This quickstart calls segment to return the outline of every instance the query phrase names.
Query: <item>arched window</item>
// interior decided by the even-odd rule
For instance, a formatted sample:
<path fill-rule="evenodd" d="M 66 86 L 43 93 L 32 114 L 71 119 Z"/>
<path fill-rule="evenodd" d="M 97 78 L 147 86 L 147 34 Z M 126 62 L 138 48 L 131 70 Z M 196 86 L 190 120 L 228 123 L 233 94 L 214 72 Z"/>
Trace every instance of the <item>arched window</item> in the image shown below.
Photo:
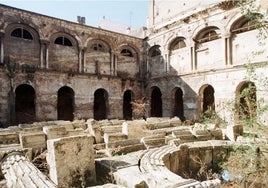
<path fill-rule="evenodd" d="M 133 55 L 131 51 L 127 49 L 123 49 L 121 52 L 121 55 L 131 57 L 133 57 Z"/>
<path fill-rule="evenodd" d="M 235 22 L 233 26 L 231 32 L 233 33 L 237 33 L 235 34 L 245 32 L 255 29 L 256 27 L 253 21 L 250 20 L 244 17 Z"/>
<path fill-rule="evenodd" d="M 201 36 L 200 37 L 198 40 L 199 43 L 202 43 L 218 39 L 219 37 L 217 33 L 215 32 L 217 31 L 211 30 L 209 31 L 208 31 Z"/>
<path fill-rule="evenodd" d="M 21 38 L 29 40 L 33 40 L 33 36 L 32 35 L 28 30 L 21 28 L 17 28 L 15 29 L 11 32 L 11 36 L 14 37 Z"/>
<path fill-rule="evenodd" d="M 94 43 L 93 45 L 92 43 L 91 49 L 94 51 L 105 52 L 105 48 L 102 44 L 98 43 Z"/>
<path fill-rule="evenodd" d="M 160 52 L 159 46 L 154 46 L 156 47 L 152 47 L 149 51 L 149 56 L 152 57 L 160 56 L 161 54 L 161 50 Z"/>
<path fill-rule="evenodd" d="M 170 48 L 171 51 L 179 49 L 186 47 L 186 45 L 183 38 L 177 38 L 171 43 Z"/>
<path fill-rule="evenodd" d="M 215 40 L 219 38 L 220 38 L 220 34 L 216 31 L 220 30 L 216 27 L 210 27 L 206 28 L 199 33 L 196 38 L 195 41 L 199 43 L 203 43 Z"/>
<path fill-rule="evenodd" d="M 73 46 L 71 41 L 67 38 L 63 36 L 56 38 L 54 42 L 56 44 L 67 46 Z"/>

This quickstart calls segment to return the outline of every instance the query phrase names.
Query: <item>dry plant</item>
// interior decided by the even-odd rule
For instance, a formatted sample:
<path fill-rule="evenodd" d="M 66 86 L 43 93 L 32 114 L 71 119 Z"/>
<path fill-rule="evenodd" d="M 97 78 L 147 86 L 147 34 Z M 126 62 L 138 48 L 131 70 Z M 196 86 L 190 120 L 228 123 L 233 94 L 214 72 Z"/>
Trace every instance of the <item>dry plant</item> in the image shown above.
<path fill-rule="evenodd" d="M 260 148 L 256 145 L 252 145 L 248 146 L 238 145 L 240 146 L 233 147 L 229 157 L 227 161 L 226 161 L 222 164 L 222 168 L 227 170 L 229 173 L 229 181 L 233 183 L 234 184 L 236 188 L 244 188 L 244 187 L 248 188 L 252 187 L 253 188 L 261 188 L 268 187 L 268 159 L 262 154 Z"/>
<path fill-rule="evenodd" d="M 146 119 L 148 117 L 148 113 L 147 109 L 149 104 L 148 100 L 147 100 L 143 97 L 142 99 L 138 99 L 131 102 L 133 112 L 134 116 L 134 119 L 139 119 L 141 118 Z"/>

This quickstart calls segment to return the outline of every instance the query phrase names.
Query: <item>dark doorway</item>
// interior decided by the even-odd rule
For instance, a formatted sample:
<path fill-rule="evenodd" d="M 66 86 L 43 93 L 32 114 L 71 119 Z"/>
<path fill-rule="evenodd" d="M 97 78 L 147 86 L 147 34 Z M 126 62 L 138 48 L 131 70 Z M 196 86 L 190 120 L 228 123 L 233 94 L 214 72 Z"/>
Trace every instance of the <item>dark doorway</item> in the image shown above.
<path fill-rule="evenodd" d="M 257 114 L 256 111 L 257 106 L 256 87 L 253 82 L 246 82 L 242 84 L 239 90 L 238 97 L 238 109 L 237 109 L 239 117 L 240 120 L 245 119 L 251 119 L 255 118 Z"/>
<path fill-rule="evenodd" d="M 183 98 L 183 91 L 179 88 L 177 88 L 174 94 L 174 101 L 173 101 L 174 103 L 173 116 L 177 116 L 178 117 L 182 120 L 184 120 L 184 113 Z"/>
<path fill-rule="evenodd" d="M 215 110 L 214 97 L 214 90 L 212 86 L 210 85 L 209 85 L 204 89 L 203 94 L 203 112 L 206 112 L 211 111 L 211 112 Z"/>
<path fill-rule="evenodd" d="M 131 90 L 127 90 L 124 94 L 123 105 L 123 118 L 126 120 L 131 120 L 132 118 L 132 104 L 131 106 L 132 97 L 133 95 Z"/>
<path fill-rule="evenodd" d="M 107 91 L 103 89 L 99 89 L 95 91 L 94 96 L 94 119 L 96 120 L 100 120 L 107 119 L 107 117 L 108 95 Z"/>
<path fill-rule="evenodd" d="M 162 94 L 159 88 L 158 87 L 154 87 L 151 94 L 151 117 L 162 117 Z"/>
<path fill-rule="evenodd" d="M 33 87 L 29 85 L 25 84 L 18 86 L 15 91 L 15 104 L 16 122 L 19 123 L 30 123 L 35 121 L 36 120 L 35 103 L 35 91 Z"/>
<path fill-rule="evenodd" d="M 58 120 L 68 120 L 72 121 L 74 118 L 74 92 L 70 87 L 64 86 L 58 90 L 58 94 L 57 109 Z"/>

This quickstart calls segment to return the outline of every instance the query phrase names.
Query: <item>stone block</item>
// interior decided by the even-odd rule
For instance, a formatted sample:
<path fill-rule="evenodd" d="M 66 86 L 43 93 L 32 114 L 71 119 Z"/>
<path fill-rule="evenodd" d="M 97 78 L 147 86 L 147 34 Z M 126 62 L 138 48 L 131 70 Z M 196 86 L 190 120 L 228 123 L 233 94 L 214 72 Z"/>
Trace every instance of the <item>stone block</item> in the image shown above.
<path fill-rule="evenodd" d="M 103 141 L 102 134 L 102 130 L 100 126 L 97 121 L 93 119 L 89 119 L 88 121 L 87 119 L 87 128 L 88 126 L 87 130 L 89 134 L 94 136 L 95 138 L 95 142 L 98 143 L 102 143 Z"/>
<path fill-rule="evenodd" d="M 197 141 L 203 141 L 210 140 L 212 137 L 209 131 L 208 130 L 200 129 L 194 129 L 193 128 L 192 133 L 195 137 Z"/>
<path fill-rule="evenodd" d="M 17 133 L 10 133 L 6 132 L 8 133 L 3 132 L 5 133 L 0 133 L 0 144 L 19 144 L 19 134 Z"/>
<path fill-rule="evenodd" d="M 232 141 L 235 141 L 238 136 L 243 135 L 243 125 L 237 124 L 235 125 L 229 125 L 226 127 L 225 134 L 228 139 Z"/>
<path fill-rule="evenodd" d="M 37 133 L 33 132 L 34 133 L 27 133 L 23 132 L 19 134 L 20 142 L 22 148 L 34 148 L 32 149 L 46 148 L 46 134 L 45 134 L 42 132 Z"/>
<path fill-rule="evenodd" d="M 181 126 L 182 124 L 181 120 L 179 119 L 181 118 L 175 117 L 173 118 L 171 118 L 170 121 L 170 126 Z"/>
<path fill-rule="evenodd" d="M 50 177 L 55 184 L 59 187 L 85 187 L 95 185 L 96 183 L 95 167 L 94 156 L 93 144 L 94 138 L 91 136 L 75 136 L 71 137 L 68 137 L 53 139 L 47 141 L 47 147 L 48 151 L 47 158 L 48 165 L 50 166 Z"/>
<path fill-rule="evenodd" d="M 193 141 L 195 138 L 191 131 L 187 128 L 183 128 L 178 130 L 172 131 L 172 135 L 175 137 L 180 139 L 181 140 L 188 140 Z"/>
<path fill-rule="evenodd" d="M 43 131 L 47 136 L 48 141 L 49 139 L 53 139 L 63 137 L 68 135 L 68 131 L 67 131 L 66 127 L 60 126 L 45 126 L 44 128 L 43 126 Z"/>
<path fill-rule="evenodd" d="M 116 133 L 108 134 L 110 133 L 105 133 L 104 136 L 104 141 L 105 143 L 109 143 L 114 142 L 120 140 L 125 140 L 127 139 L 127 135 L 120 133 Z"/>
<path fill-rule="evenodd" d="M 212 139 L 220 140 L 225 139 L 223 137 L 223 133 L 221 129 L 212 129 L 214 130 L 210 130 L 210 132 Z"/>
<path fill-rule="evenodd" d="M 84 129 L 80 128 L 76 128 L 78 129 L 73 129 L 67 130 L 67 135 L 70 136 L 85 135 Z"/>
<path fill-rule="evenodd" d="M 115 125 L 111 126 L 102 126 L 101 128 L 104 134 L 105 133 L 121 133 L 122 131 L 122 125 Z"/>
<path fill-rule="evenodd" d="M 138 144 L 129 145 L 121 146 L 116 147 L 118 148 L 114 148 L 108 149 L 108 151 L 110 156 L 115 155 L 127 154 L 128 153 L 142 150 L 146 149 L 144 145 L 140 143 Z"/>
<path fill-rule="evenodd" d="M 129 167 L 127 168 L 116 170 L 118 171 L 114 173 L 114 176 L 116 183 L 125 187 L 138 188 L 145 188 L 149 187 L 147 183 L 144 180 L 144 175 L 137 169 L 139 168 L 133 167 Z"/>
<path fill-rule="evenodd" d="M 85 130 L 87 129 L 87 125 L 85 121 L 83 120 L 74 120 L 72 123 L 73 128 L 75 129 L 79 128 Z"/>
<path fill-rule="evenodd" d="M 132 139 L 136 138 L 140 138 L 148 135 L 148 133 L 146 131 L 146 122 L 143 120 L 134 120 L 132 121 L 128 121 L 123 123 L 122 133 L 127 134 L 128 136 L 128 138 Z"/>
<path fill-rule="evenodd" d="M 139 139 L 129 139 L 125 140 L 120 140 L 113 142 L 107 144 L 108 148 L 113 148 L 125 146 L 139 144 L 141 143 Z"/>
<path fill-rule="evenodd" d="M 152 148 L 159 147 L 165 145 L 165 135 L 162 135 L 161 134 L 157 135 L 149 136 L 141 138 L 141 143 L 143 143 L 146 147 L 147 149 Z"/>

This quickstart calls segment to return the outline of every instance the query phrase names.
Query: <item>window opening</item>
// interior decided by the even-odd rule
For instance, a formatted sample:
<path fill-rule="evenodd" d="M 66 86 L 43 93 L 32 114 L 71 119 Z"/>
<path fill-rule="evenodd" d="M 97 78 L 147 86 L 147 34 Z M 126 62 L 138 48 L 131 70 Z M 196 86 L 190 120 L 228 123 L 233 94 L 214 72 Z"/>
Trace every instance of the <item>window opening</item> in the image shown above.
<path fill-rule="evenodd" d="M 92 45 L 91 48 L 91 49 L 95 51 L 104 52 L 105 50 L 104 46 L 102 44 L 96 43 Z"/>
<path fill-rule="evenodd" d="M 199 43 L 202 43 L 218 39 L 219 37 L 215 30 L 211 30 L 207 32 L 199 39 L 198 40 Z"/>
<path fill-rule="evenodd" d="M 178 39 L 176 40 L 175 40 L 171 46 L 171 50 L 175 50 L 180 49 L 186 47 L 186 45 L 184 41 L 182 40 L 184 39 Z"/>
<path fill-rule="evenodd" d="M 64 37 L 59 37 L 57 38 L 56 38 L 54 43 L 57 44 L 67 46 L 73 46 L 71 42 L 68 38 Z"/>
<path fill-rule="evenodd" d="M 248 20 L 244 21 L 241 25 L 237 26 L 237 28 L 232 30 L 233 33 L 240 33 L 248 31 L 255 29 L 255 25 L 252 21 Z"/>
<path fill-rule="evenodd" d="M 157 48 L 153 49 L 153 50 L 151 54 L 151 57 L 155 57 L 161 55 L 161 51 Z"/>
<path fill-rule="evenodd" d="M 121 52 L 121 55 L 131 57 L 133 57 L 133 55 L 131 51 L 127 49 L 123 49 Z"/>
<path fill-rule="evenodd" d="M 14 37 L 26 39 L 31 40 L 33 40 L 33 37 L 30 32 L 22 28 L 17 28 L 15 29 L 11 32 L 11 36 Z"/>

